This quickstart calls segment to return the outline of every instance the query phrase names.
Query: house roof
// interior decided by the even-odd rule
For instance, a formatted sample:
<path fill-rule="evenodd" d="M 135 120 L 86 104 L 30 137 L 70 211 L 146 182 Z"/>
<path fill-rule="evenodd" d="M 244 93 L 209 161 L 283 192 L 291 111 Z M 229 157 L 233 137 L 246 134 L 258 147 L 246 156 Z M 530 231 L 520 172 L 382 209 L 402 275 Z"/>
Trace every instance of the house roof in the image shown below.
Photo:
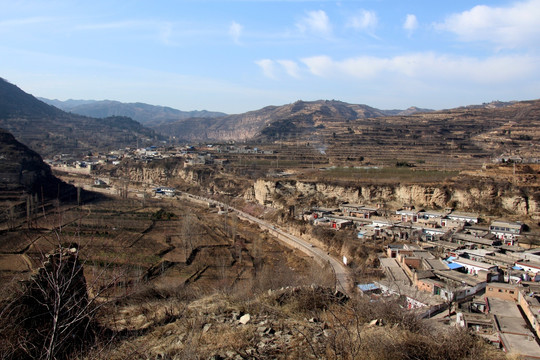
<path fill-rule="evenodd" d="M 358 284 L 357 286 L 360 290 L 364 292 L 368 291 L 372 291 L 380 289 L 378 286 L 373 283 L 370 283 L 366 284 Z"/>
<path fill-rule="evenodd" d="M 462 268 L 464 268 L 464 266 L 460 264 L 454 263 L 448 263 L 447 266 L 452 270 L 456 270 Z"/>
<path fill-rule="evenodd" d="M 464 258 L 459 257 L 452 262 L 455 263 L 461 264 L 465 266 L 472 266 L 480 268 L 489 269 L 497 266 L 495 265 L 494 265 L 482 262 L 472 260 Z"/>
<path fill-rule="evenodd" d="M 476 219 L 478 218 L 478 214 L 462 212 L 450 212 L 452 213 L 448 214 L 448 217 L 453 218 L 451 217 L 462 218 L 467 218 Z"/>
<path fill-rule="evenodd" d="M 420 212 L 419 215 L 424 215 L 436 217 L 443 217 L 447 215 L 449 213 L 445 212 L 437 211 L 432 210 L 434 211 L 427 210 L 429 211 Z"/>
<path fill-rule="evenodd" d="M 493 221 L 490 226 L 505 227 L 509 228 L 520 229 L 522 228 L 522 224 L 520 223 L 497 220 L 498 221 Z"/>
<path fill-rule="evenodd" d="M 396 214 L 401 215 L 417 215 L 418 213 L 418 211 L 416 210 L 411 210 L 401 209 L 396 211 Z"/>
<path fill-rule="evenodd" d="M 540 263 L 524 261 L 519 261 L 515 263 L 517 267 L 518 266 L 524 267 L 522 266 L 528 267 L 535 268 L 540 270 Z"/>

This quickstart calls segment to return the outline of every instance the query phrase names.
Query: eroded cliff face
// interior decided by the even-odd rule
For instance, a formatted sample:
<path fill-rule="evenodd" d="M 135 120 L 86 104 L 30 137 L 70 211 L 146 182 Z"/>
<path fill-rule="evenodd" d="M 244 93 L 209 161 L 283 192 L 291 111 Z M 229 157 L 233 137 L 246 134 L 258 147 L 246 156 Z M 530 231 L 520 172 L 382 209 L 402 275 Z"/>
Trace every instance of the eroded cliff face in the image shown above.
<path fill-rule="evenodd" d="M 163 166 L 126 166 L 115 169 L 111 175 L 120 178 L 129 178 L 131 181 L 154 185 L 170 185 L 175 186 L 180 183 L 199 187 L 205 192 L 230 196 L 238 196 L 250 201 L 280 209 L 286 209 L 290 206 L 335 206 L 343 202 L 371 205 L 382 203 L 391 208 L 397 208 L 406 203 L 419 207 L 432 208 L 436 209 L 450 207 L 460 210 L 497 215 L 515 215 L 540 220 L 540 194 L 536 186 L 518 187 L 506 182 L 496 183 L 487 179 L 475 178 L 466 178 L 452 182 L 437 184 L 366 184 L 358 186 L 350 186 L 327 183 L 292 180 L 281 180 L 259 179 L 253 183 L 240 177 L 224 173 L 207 166 L 196 166 L 184 167 L 182 163 L 170 163 Z"/>
<path fill-rule="evenodd" d="M 247 187 L 251 187 L 251 183 L 240 178 L 220 172 L 210 167 L 204 166 L 192 166 L 184 167 L 183 162 L 169 163 L 162 166 L 124 166 L 116 168 L 108 174 L 114 178 L 123 179 L 128 179 L 133 182 L 143 184 L 150 186 L 186 186 L 190 187 L 195 186 L 210 194 L 218 194 L 230 196 L 241 196 Z"/>
<path fill-rule="evenodd" d="M 394 185 L 382 184 L 383 185 L 371 184 L 359 186 L 348 186 L 285 180 L 278 181 L 259 179 L 245 196 L 247 200 L 256 201 L 261 204 L 281 208 L 296 204 L 308 205 L 333 206 L 343 202 L 366 204 L 372 204 L 383 203 L 390 207 L 398 207 L 407 202 L 417 207 L 436 208 L 452 207 L 460 210 L 494 214 L 509 214 L 530 217 L 534 219 L 540 218 L 540 196 L 534 188 L 517 188 L 510 186 L 499 187 L 494 184 L 478 182 L 474 185 L 463 185 L 459 183 L 424 185 L 417 184 L 411 185 L 398 184 Z"/>

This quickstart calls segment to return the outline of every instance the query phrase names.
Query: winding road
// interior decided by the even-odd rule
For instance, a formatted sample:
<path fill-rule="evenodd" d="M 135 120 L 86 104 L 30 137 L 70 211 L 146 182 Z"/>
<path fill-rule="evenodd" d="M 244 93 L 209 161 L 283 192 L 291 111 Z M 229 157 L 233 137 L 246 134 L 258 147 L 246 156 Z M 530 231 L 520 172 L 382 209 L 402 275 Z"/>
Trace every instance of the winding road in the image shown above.
<path fill-rule="evenodd" d="M 267 221 L 258 218 L 232 207 L 227 204 L 208 198 L 203 197 L 184 192 L 176 194 L 182 194 L 186 199 L 216 205 L 234 212 L 242 219 L 258 225 L 261 229 L 266 230 L 273 235 L 279 240 L 288 246 L 299 250 L 311 257 L 321 266 L 329 265 L 333 272 L 335 279 L 335 289 L 349 295 L 353 292 L 354 286 L 352 271 L 338 259 L 332 256 L 328 253 L 305 240 L 289 233 L 281 229 L 275 225 Z M 90 191 L 103 190 L 99 189 L 91 188 Z"/>
<path fill-rule="evenodd" d="M 326 264 L 330 265 L 335 277 L 335 289 L 347 294 L 351 294 L 354 284 L 351 270 L 340 261 L 323 250 L 314 246 L 307 241 L 291 234 L 283 230 L 269 222 L 258 218 L 220 202 L 211 199 L 198 196 L 187 193 L 182 193 L 188 199 L 206 202 L 213 205 L 220 206 L 236 213 L 240 218 L 256 224 L 262 229 L 267 230 L 279 240 L 291 247 L 298 249 L 314 259 L 318 263 L 322 266 Z"/>

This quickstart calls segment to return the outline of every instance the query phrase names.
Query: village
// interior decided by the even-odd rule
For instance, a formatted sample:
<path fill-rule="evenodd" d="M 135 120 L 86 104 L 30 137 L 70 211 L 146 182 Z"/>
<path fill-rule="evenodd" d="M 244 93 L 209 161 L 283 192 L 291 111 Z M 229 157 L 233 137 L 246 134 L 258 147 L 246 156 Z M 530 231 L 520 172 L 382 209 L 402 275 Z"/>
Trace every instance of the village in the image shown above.
<path fill-rule="evenodd" d="M 152 146 L 141 148 L 129 148 L 113 150 L 106 153 L 89 154 L 82 156 L 76 156 L 69 154 L 59 154 L 50 159 L 44 159 L 51 167 L 71 172 L 89 173 L 95 166 L 106 164 L 118 165 L 123 160 L 131 160 L 145 163 L 149 163 L 153 161 L 171 158 L 183 158 L 185 166 L 194 165 L 223 164 L 229 161 L 225 158 L 220 158 L 220 154 L 241 154 L 239 155 L 251 154 L 272 155 L 275 151 L 245 145 L 239 146 L 231 144 L 229 145 L 214 145 L 210 144 L 201 146 L 183 145 L 185 146 L 169 146 L 162 144 L 159 146 Z"/>
<path fill-rule="evenodd" d="M 313 208 L 303 213 L 302 219 L 316 226 L 326 226 L 338 230 L 350 227 L 357 229 L 357 238 L 369 241 L 384 238 L 394 240 L 378 258 L 381 267 L 385 275 L 385 279 L 356 285 L 362 294 L 376 298 L 383 295 L 396 295 L 405 298 L 408 309 L 416 309 L 425 317 L 455 314 L 452 318 L 456 325 L 473 330 L 490 342 L 509 351 L 516 351 L 525 356 L 540 354 L 540 347 L 537 342 L 540 331 L 540 249 L 519 246 L 526 225 L 518 222 L 495 220 L 483 225 L 478 214 L 459 212 L 448 209 L 441 211 L 427 210 L 406 206 L 390 214 L 383 209 L 352 204 L 342 204 L 337 208 Z"/>
<path fill-rule="evenodd" d="M 403 205 L 400 209 L 392 210 L 381 204 L 374 206 L 344 203 L 334 208 L 312 207 L 295 214 L 296 218 L 314 226 L 326 227 L 334 230 L 353 229 L 358 241 L 391 240 L 377 260 L 386 278 L 357 284 L 357 292 L 375 299 L 381 296 L 398 296 L 404 298 L 406 307 L 426 318 L 443 318 L 455 325 L 475 332 L 496 346 L 534 358 L 540 353 L 538 338 L 540 334 L 540 249 L 532 246 L 535 236 L 524 223 L 502 219 L 483 219 L 481 215 L 446 209 L 416 209 L 411 205 Z M 272 155 L 275 151 L 246 146 L 231 145 L 156 147 L 118 150 L 105 154 L 88 155 L 80 159 L 60 155 L 47 162 L 56 170 L 91 175 L 94 167 L 100 164 L 118 165 L 123 159 L 147 163 L 160 159 L 182 158 L 184 167 L 213 164 L 225 165 L 234 154 Z M 181 194 L 172 187 L 155 185 L 152 195 L 160 197 L 173 197 Z M 96 177 L 94 186 L 108 185 L 108 179 Z M 346 264 L 352 260 L 344 257 L 342 261 Z"/>

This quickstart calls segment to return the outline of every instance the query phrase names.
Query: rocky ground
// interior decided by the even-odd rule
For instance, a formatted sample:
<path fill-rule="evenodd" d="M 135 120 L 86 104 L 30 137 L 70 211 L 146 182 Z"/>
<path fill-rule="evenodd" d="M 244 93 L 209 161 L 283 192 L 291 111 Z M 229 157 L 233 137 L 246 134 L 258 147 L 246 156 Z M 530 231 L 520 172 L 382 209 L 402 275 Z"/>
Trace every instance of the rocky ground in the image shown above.
<path fill-rule="evenodd" d="M 316 359 L 324 358 L 343 359 L 503 359 L 503 354 L 466 333 L 450 328 L 442 329 L 416 319 L 412 313 L 406 313 L 401 310 L 398 302 L 369 303 L 369 299 L 349 299 L 326 288 L 313 285 L 301 287 L 289 287 L 252 294 L 227 294 L 219 293 L 192 300 L 179 300 L 177 294 L 161 300 L 131 303 L 128 298 L 126 303 L 117 305 L 118 317 L 113 325 L 108 316 L 103 323 L 132 335 L 123 338 L 119 336 L 88 355 L 85 359 L 123 359 L 127 357 L 137 359 Z"/>

